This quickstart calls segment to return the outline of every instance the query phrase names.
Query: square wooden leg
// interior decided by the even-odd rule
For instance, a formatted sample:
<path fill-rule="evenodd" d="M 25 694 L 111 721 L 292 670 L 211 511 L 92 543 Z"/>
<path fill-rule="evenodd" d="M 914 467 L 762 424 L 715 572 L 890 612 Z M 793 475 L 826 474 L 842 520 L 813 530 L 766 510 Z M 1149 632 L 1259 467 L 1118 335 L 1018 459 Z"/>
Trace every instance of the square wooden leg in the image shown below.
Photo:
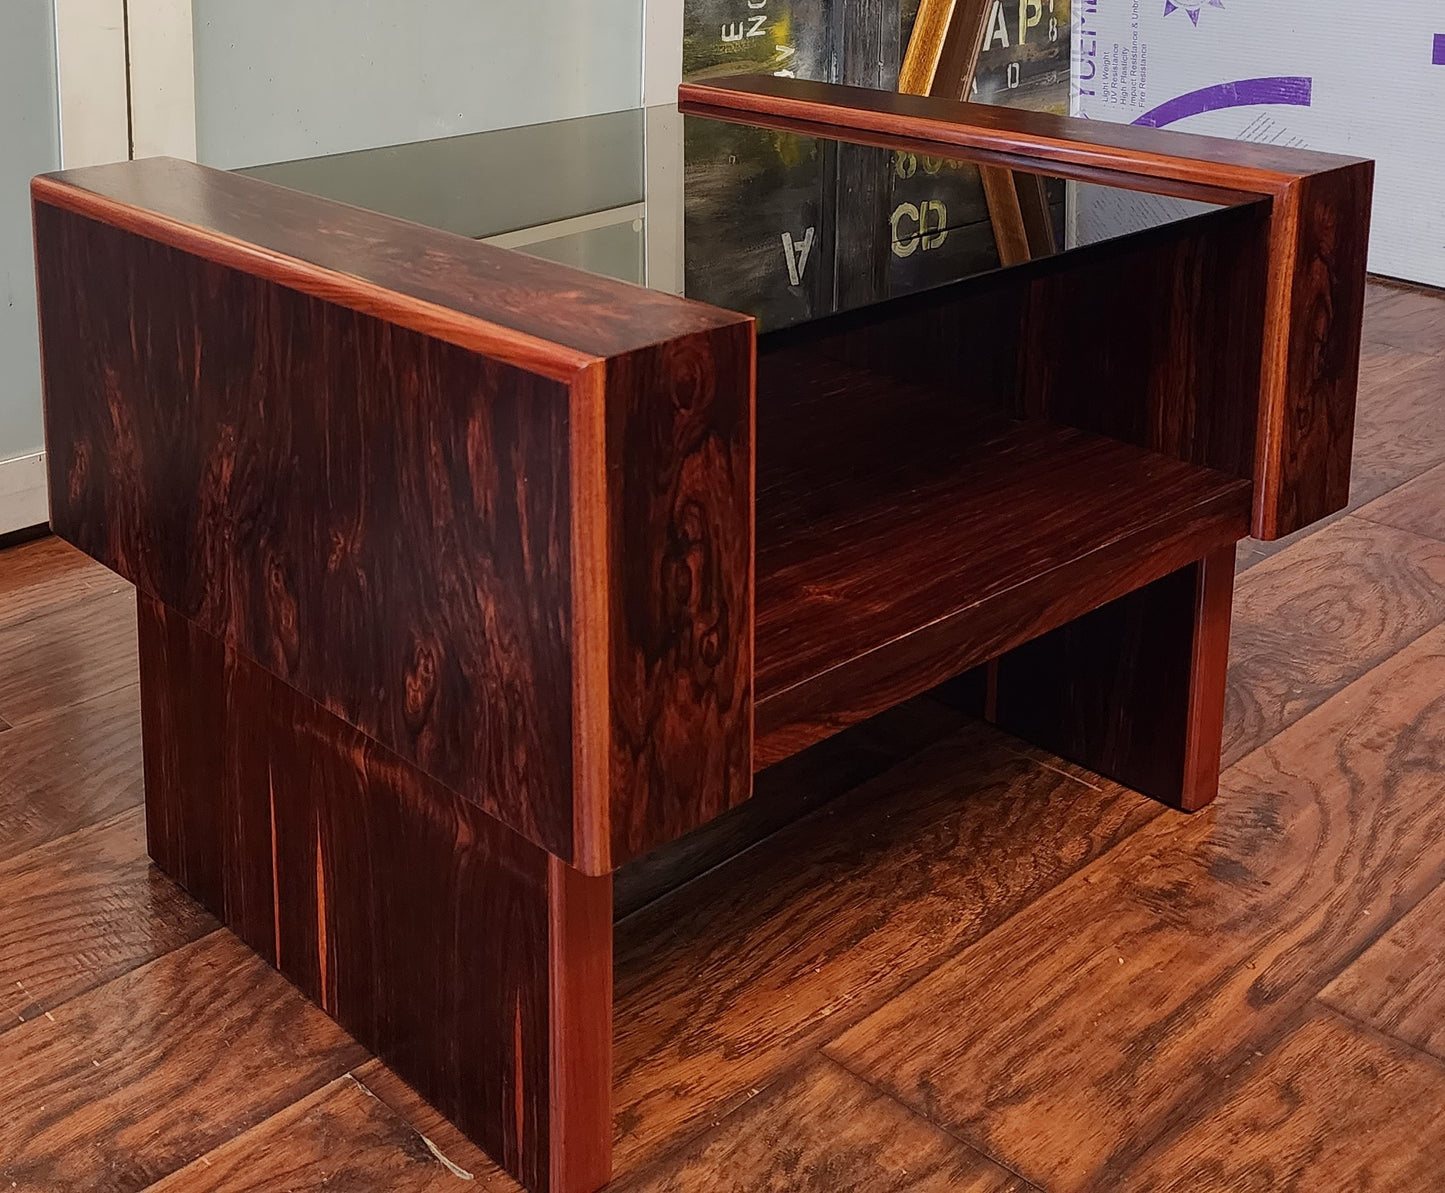
<path fill-rule="evenodd" d="M 1192 812 L 1210 803 L 1218 791 L 1235 552 L 1225 547 L 1004 656 L 997 664 L 994 719 L 1005 730 L 1180 809 Z"/>
<path fill-rule="evenodd" d="M 588 878 L 527 841 L 172 611 L 141 596 L 139 618 L 148 837 L 152 858 L 240 936 L 475 1140 L 529 1189 L 551 1193 L 592 1193 L 610 1177 L 612 926 L 610 877 Z"/>

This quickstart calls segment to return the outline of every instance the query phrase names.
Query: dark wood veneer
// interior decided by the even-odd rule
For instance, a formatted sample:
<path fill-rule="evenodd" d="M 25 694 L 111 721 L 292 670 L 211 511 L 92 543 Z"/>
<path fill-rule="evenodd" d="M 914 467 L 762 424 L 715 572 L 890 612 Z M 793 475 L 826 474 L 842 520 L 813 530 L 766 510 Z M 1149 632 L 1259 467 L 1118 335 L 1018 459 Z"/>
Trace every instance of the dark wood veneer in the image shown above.
<path fill-rule="evenodd" d="M 53 524 L 71 542 L 559 857 L 573 858 L 571 744 L 569 397 L 566 385 L 42 204 L 36 210 L 37 240 L 63 271 L 91 279 L 83 289 L 41 277 Z"/>
<path fill-rule="evenodd" d="M 681 86 L 683 110 L 715 118 L 851 139 L 900 138 L 944 152 L 966 150 L 970 160 L 1047 172 L 1079 180 L 1121 183 L 1183 197 L 1225 202 L 1260 196 L 1271 202 L 1263 359 L 1260 374 L 1253 534 L 1264 539 L 1279 538 L 1347 505 L 1373 173 L 1370 161 L 1260 144 L 1145 129 L 925 97 L 761 76 Z"/>
<path fill-rule="evenodd" d="M 754 765 L 763 766 L 963 670 L 1000 654 L 1214 548 L 1231 545 L 1248 532 L 1249 482 L 1088 433 L 1036 424 L 1014 425 L 996 415 L 925 419 L 937 447 L 931 454 L 920 441 L 892 455 L 908 466 L 864 480 L 853 468 L 854 460 L 824 455 L 813 468 L 799 467 L 796 436 L 816 427 L 820 404 L 851 444 L 896 448 L 896 424 L 923 408 L 938 416 L 942 405 L 885 378 L 815 367 L 810 379 L 818 394 L 785 432 L 763 416 L 759 440 L 779 455 L 762 461 L 758 500 L 766 511 L 758 526 L 757 748 Z"/>
<path fill-rule="evenodd" d="M 752 321 L 675 299 L 699 318 L 679 335 L 679 319 L 652 328 L 672 338 L 590 363 L 564 382 L 467 347 L 124 230 L 40 200 L 34 219 L 44 268 L 40 278 L 54 528 L 66 538 L 559 857 L 597 874 L 732 807 L 750 793 Z M 678 599 L 681 568 L 712 587 Z M 645 591 L 669 598 L 655 608 L 627 598 Z M 674 410 L 673 426 L 659 438 L 656 413 Z M 650 459 L 660 484 L 633 466 Z"/>
<path fill-rule="evenodd" d="M 533 1188 L 592 1190 L 606 1181 L 609 1167 L 611 881 L 571 870 L 162 604 L 142 597 L 139 611 L 148 837 L 151 856 L 253 948 Z"/>
<path fill-rule="evenodd" d="M 138 585 L 148 843 L 158 864 L 536 1191 L 590 1193 L 610 1177 L 612 870 L 717 818 L 749 797 L 754 772 L 953 676 L 981 715 L 1179 807 L 1200 808 L 1217 790 L 1234 543 L 1247 532 L 1280 535 L 1341 505 L 1348 481 L 1370 186 L 1369 163 L 783 80 L 683 89 L 688 106 L 727 119 L 833 135 L 847 177 L 875 177 L 879 146 L 968 155 L 993 171 L 1012 166 L 1234 204 L 1230 209 L 901 298 L 887 298 L 883 256 L 838 279 L 834 296 L 871 305 L 761 337 L 750 318 L 182 162 L 136 162 L 35 180 L 34 204 L 53 519 L 58 533 Z M 1015 181 L 1012 259 L 1049 230 L 1039 189 L 1026 213 Z M 843 218 L 857 232 L 882 218 L 881 193 L 862 189 Z M 943 40 L 934 59 L 906 64 L 933 79 L 968 47 Z M 867 63 L 874 30 L 844 39 L 851 70 Z"/>
<path fill-rule="evenodd" d="M 591 362 L 695 332 L 747 324 L 746 317 L 660 292 L 653 292 L 389 216 L 170 158 L 154 158 L 41 176 L 31 185 L 35 201 L 75 212 L 194 255 L 482 352 L 492 357 L 564 380 Z"/>

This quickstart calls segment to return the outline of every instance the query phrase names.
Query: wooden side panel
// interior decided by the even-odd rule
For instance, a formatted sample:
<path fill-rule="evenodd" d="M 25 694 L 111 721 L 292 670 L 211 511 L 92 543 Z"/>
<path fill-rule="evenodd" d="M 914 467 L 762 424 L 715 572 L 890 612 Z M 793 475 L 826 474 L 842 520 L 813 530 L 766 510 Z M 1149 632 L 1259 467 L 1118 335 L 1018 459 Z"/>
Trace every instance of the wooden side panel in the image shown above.
<path fill-rule="evenodd" d="M 1370 161 L 1262 143 L 1242 142 L 979 105 L 961 105 L 936 95 L 895 94 L 781 78 L 759 76 L 682 85 L 679 101 L 686 112 L 773 128 L 839 135 L 866 143 L 935 147 L 980 163 L 1047 171 L 1062 177 L 1119 184 L 1157 193 L 1225 203 L 1261 198 L 1272 207 L 1268 248 L 1265 353 L 1258 385 L 1261 404 L 1256 440 L 1254 535 L 1268 539 L 1284 536 L 1344 507 L 1347 497 L 1374 170 Z M 920 30 L 942 29 L 955 8 L 946 0 L 920 13 Z"/>
<path fill-rule="evenodd" d="M 1304 177 L 1275 203 L 1272 239 L 1272 269 L 1264 385 L 1268 422 L 1262 426 L 1255 526 L 1255 537 L 1274 539 L 1291 533 L 1348 505 L 1355 409 L 1358 386 L 1373 183 L 1373 162 Z"/>
<path fill-rule="evenodd" d="M 605 1182 L 610 1161 L 610 878 L 590 879 L 565 866 L 172 611 L 145 597 L 139 603 L 147 778 L 153 857 L 306 994 L 393 1067 L 530 1189 L 585 1193 Z"/>
<path fill-rule="evenodd" d="M 1254 477 L 1266 291 L 1268 206 L 1257 204 L 1211 213 L 1207 218 L 1080 254 L 1041 274 L 1030 288 L 1020 350 L 1019 410 L 1092 431 L 1246 478 Z"/>
<path fill-rule="evenodd" d="M 236 174 L 170 158 L 149 158 L 66 171 L 35 179 L 31 193 L 40 202 L 78 212 L 212 261 L 561 379 L 596 358 L 626 352 L 667 338 L 740 322 L 742 315 L 650 290 L 400 219 Z"/>
<path fill-rule="evenodd" d="M 998 662 L 994 718 L 1006 730 L 1149 795 L 1191 812 L 1205 806 L 1217 793 L 1227 666 L 1234 549 L 1227 547 L 1004 655 Z"/>
<path fill-rule="evenodd" d="M 751 322 L 655 346 L 607 362 L 607 423 L 611 742 L 611 860 L 615 866 L 708 821 L 748 797 L 752 787 L 754 334 Z"/>
<path fill-rule="evenodd" d="M 1089 430 L 1248 479 L 1254 475 L 1269 209 L 1262 204 L 1223 211 L 895 301 L 884 307 L 849 313 L 765 338 L 761 351 L 815 353 L 910 382 L 935 386 L 974 403 L 996 405 L 1016 416 L 1028 416 Z"/>
<path fill-rule="evenodd" d="M 569 399 L 567 386 L 41 203 L 35 211 L 54 527 L 62 536 L 444 784 L 564 859 L 573 859 Z"/>

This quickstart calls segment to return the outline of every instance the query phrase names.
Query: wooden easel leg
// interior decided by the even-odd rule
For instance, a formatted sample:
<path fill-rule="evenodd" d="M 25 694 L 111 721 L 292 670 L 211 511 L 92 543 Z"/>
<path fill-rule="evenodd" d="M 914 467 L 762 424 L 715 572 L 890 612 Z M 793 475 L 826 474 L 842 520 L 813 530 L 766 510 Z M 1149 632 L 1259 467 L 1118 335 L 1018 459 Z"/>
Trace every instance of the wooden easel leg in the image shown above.
<path fill-rule="evenodd" d="M 1004 656 L 998 664 L 996 720 L 1007 731 L 1178 808 L 1191 812 L 1208 804 L 1217 794 L 1225 696 L 1234 562 L 1233 548 L 1223 549 Z"/>
<path fill-rule="evenodd" d="M 591 1193 L 610 1178 L 611 987 L 611 879 L 584 876 L 533 845 L 170 610 L 141 597 L 139 619 L 148 837 L 154 860 L 533 1191 Z"/>

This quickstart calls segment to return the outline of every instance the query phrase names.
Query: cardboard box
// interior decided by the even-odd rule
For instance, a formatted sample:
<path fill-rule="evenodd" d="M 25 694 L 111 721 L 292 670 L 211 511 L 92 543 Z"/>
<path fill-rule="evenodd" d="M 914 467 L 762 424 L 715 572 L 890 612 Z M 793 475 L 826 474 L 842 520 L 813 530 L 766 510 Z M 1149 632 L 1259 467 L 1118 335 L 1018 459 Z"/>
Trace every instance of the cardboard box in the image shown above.
<path fill-rule="evenodd" d="M 1232 138 L 1297 145 L 1378 160 L 1370 268 L 1391 276 L 1445 287 L 1445 5 L 1439 0 L 1395 0 L 1365 5 L 1356 0 L 1073 0 L 1073 115 L 1155 126 Z"/>

